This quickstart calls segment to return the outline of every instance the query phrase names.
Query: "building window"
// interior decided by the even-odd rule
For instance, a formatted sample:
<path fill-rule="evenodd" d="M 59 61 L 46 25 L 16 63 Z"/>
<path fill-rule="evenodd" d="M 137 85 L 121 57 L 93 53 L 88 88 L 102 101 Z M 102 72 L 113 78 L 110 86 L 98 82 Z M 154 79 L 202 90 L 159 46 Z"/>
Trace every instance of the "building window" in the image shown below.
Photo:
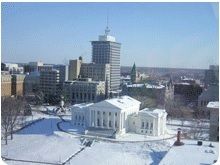
<path fill-rule="evenodd" d="M 105 112 L 103 112 L 103 115 L 105 115 Z"/>
<path fill-rule="evenodd" d="M 81 116 L 79 116 L 79 122 L 81 120 Z"/>
<path fill-rule="evenodd" d="M 133 125 L 135 125 L 135 122 L 133 122 Z"/>
<path fill-rule="evenodd" d="M 151 123 L 150 129 L 153 129 L 153 123 Z"/>
<path fill-rule="evenodd" d="M 111 122 L 110 120 L 109 123 L 109 127 L 112 127 Z"/>
<path fill-rule="evenodd" d="M 145 128 L 148 129 L 149 125 L 147 121 L 146 124 Z"/>
<path fill-rule="evenodd" d="M 115 121 L 115 127 L 117 127 L 117 121 Z"/>
<path fill-rule="evenodd" d="M 100 126 L 100 122 L 98 118 L 97 121 L 97 125 Z"/>
<path fill-rule="evenodd" d="M 109 112 L 109 116 L 111 116 L 111 112 Z"/>
<path fill-rule="evenodd" d="M 75 120 L 77 120 L 77 114 L 75 117 Z"/>
<path fill-rule="evenodd" d="M 144 126 L 144 122 L 142 122 L 142 125 L 141 127 L 143 130 Z"/>
<path fill-rule="evenodd" d="M 115 116 L 117 116 L 117 113 L 115 113 Z"/>
<path fill-rule="evenodd" d="M 98 116 L 99 115 L 99 111 L 97 111 Z"/>
<path fill-rule="evenodd" d="M 104 118 L 103 121 L 103 125 L 105 128 L 106 124 Z"/>

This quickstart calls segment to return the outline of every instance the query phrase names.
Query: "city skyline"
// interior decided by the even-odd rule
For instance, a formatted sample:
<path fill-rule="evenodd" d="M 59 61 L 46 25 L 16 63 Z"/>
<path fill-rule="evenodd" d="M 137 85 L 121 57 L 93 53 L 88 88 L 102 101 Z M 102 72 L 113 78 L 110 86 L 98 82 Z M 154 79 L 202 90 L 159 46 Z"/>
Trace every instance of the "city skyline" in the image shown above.
<path fill-rule="evenodd" d="M 2 62 L 18 62 L 41 61 L 45 63 L 54 63 L 58 64 L 66 63 L 71 59 L 76 59 L 81 55 L 86 62 L 91 62 L 91 58 L 92 50 L 90 41 L 98 40 L 98 35 L 103 35 L 107 23 L 105 22 L 108 14 L 109 18 L 110 35 L 116 36 L 116 42 L 122 43 L 121 54 L 121 66 L 132 66 L 134 61 L 138 67 L 157 67 L 180 68 L 196 68 L 207 69 L 210 65 L 219 63 L 219 55 L 218 20 L 218 3 L 45 3 L 2 3 Z"/>

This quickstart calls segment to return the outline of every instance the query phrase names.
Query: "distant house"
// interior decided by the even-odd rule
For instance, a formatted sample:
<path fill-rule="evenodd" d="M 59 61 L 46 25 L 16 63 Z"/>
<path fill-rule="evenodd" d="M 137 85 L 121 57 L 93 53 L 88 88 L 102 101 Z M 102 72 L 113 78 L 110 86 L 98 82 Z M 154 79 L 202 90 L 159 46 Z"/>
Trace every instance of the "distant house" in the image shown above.
<path fill-rule="evenodd" d="M 111 132 L 113 136 L 111 137 L 116 137 L 116 135 L 124 134 L 125 133 L 131 131 L 136 133 L 152 135 L 153 136 L 157 136 L 165 133 L 166 114 L 165 110 L 154 110 L 146 109 L 139 111 L 140 106 L 140 102 L 128 96 L 122 96 L 118 98 L 108 99 L 97 103 L 83 104 L 77 104 L 72 107 L 72 124 L 78 127 L 82 127 L 89 131 L 91 130 L 94 132 L 102 132 L 102 134 L 106 134 L 106 132 Z M 148 122 L 148 127 L 146 126 Z M 134 125 L 131 123 L 135 123 Z M 144 126 L 143 124 L 144 121 Z"/>

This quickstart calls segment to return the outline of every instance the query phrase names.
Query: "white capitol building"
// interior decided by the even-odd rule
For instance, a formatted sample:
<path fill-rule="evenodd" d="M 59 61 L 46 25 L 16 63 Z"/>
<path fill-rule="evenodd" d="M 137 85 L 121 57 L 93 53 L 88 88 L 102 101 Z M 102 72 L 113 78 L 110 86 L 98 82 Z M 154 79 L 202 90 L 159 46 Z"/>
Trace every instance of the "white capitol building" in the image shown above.
<path fill-rule="evenodd" d="M 157 136 L 165 134 L 166 126 L 166 118 L 167 114 L 164 109 L 149 109 L 147 108 L 139 111 L 141 102 L 138 101 L 128 96 L 122 96 L 118 98 L 108 99 L 97 103 L 81 104 L 77 104 L 71 107 L 72 115 L 72 123 L 74 126 L 81 127 L 85 128 L 85 130 L 110 130 L 114 132 L 115 136 L 123 134 L 127 132 L 134 132 L 140 134 L 144 134 L 148 135 Z"/>

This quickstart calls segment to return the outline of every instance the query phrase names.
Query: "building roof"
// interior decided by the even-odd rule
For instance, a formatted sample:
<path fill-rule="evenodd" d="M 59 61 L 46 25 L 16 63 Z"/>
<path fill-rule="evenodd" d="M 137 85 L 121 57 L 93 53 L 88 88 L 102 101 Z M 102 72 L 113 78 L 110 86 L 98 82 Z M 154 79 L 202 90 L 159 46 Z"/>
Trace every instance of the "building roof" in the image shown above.
<path fill-rule="evenodd" d="M 148 83 L 145 84 L 146 88 L 150 88 L 161 89 L 165 87 L 166 86 L 161 85 L 157 85 L 147 84 Z"/>
<path fill-rule="evenodd" d="M 155 85 L 149 84 L 145 83 L 147 84 L 137 84 L 125 85 L 129 88 L 138 88 L 145 87 L 149 89 L 149 88 L 156 89 L 161 89 L 165 87 L 166 86 L 160 85 Z"/>
<path fill-rule="evenodd" d="M 143 87 L 145 85 L 143 84 L 133 84 L 129 85 L 126 85 L 127 87 L 132 88 L 139 87 Z"/>
<path fill-rule="evenodd" d="M 217 101 L 213 102 L 209 102 L 207 106 L 207 108 L 213 108 L 218 109 L 219 107 L 219 102 Z"/>
<path fill-rule="evenodd" d="M 95 103 L 83 103 L 79 104 L 75 104 L 72 106 L 70 107 L 73 108 L 80 108 L 80 109 L 88 107 L 94 104 Z"/>
<path fill-rule="evenodd" d="M 127 110 L 127 109 L 132 107 L 134 106 L 138 106 L 142 103 L 140 102 L 139 101 L 132 98 L 128 96 L 121 96 L 121 97 L 109 99 L 96 103 L 90 106 L 92 107 L 89 108 L 95 108 L 95 109 L 97 108 L 101 110 L 105 110 L 118 111 Z"/>
<path fill-rule="evenodd" d="M 124 96 L 122 96 L 118 98 L 108 99 L 109 100 L 104 100 L 104 102 L 107 102 L 113 105 L 114 106 L 118 107 L 120 109 L 125 109 L 131 107 L 135 105 L 141 104 L 142 103 L 137 100 L 133 98 L 126 95 Z"/>
<path fill-rule="evenodd" d="M 168 152 L 162 160 L 161 159 L 160 165 L 177 165 L 175 164 L 182 165 L 188 165 L 192 164 L 196 165 L 209 164 L 213 164 L 213 161 L 218 159 L 218 153 L 219 143 L 215 142 L 203 141 L 203 145 L 202 146 L 198 146 L 196 140 L 183 140 L 184 144 L 185 145 L 179 146 L 173 146 Z M 211 142 L 214 147 L 213 148 L 209 147 L 209 145 Z"/>
<path fill-rule="evenodd" d="M 154 109 L 146 108 L 144 109 L 139 111 L 138 113 L 141 114 L 148 115 L 154 117 L 163 116 L 161 115 L 167 114 L 165 109 Z"/>

